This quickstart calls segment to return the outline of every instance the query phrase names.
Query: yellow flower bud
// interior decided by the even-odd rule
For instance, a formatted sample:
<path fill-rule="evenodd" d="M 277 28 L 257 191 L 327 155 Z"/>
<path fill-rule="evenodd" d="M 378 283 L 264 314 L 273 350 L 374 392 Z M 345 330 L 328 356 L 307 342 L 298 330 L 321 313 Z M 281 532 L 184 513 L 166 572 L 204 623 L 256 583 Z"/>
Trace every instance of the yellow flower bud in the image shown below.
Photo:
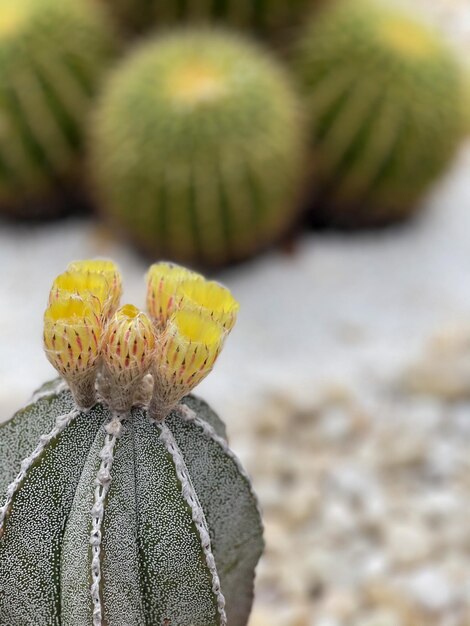
<path fill-rule="evenodd" d="M 111 296 L 107 280 L 102 275 L 85 273 L 77 271 L 67 271 L 55 277 L 49 296 L 49 305 L 65 297 L 69 297 L 76 296 L 87 302 L 97 313 L 101 317 L 106 318 L 111 306 Z"/>
<path fill-rule="evenodd" d="M 148 316 L 132 305 L 125 305 L 118 310 L 108 323 L 103 335 L 103 341 L 104 383 L 102 392 L 109 404 L 114 410 L 125 411 L 131 408 L 137 387 L 151 367 L 155 353 L 156 339 L 152 323 Z"/>
<path fill-rule="evenodd" d="M 222 348 L 227 332 L 222 325 L 213 320 L 202 310 L 178 310 L 171 318 L 157 346 L 157 358 L 154 370 L 154 392 L 149 409 L 150 415 L 156 419 L 164 419 L 180 400 L 205 378 L 212 369 L 217 358 Z"/>
<path fill-rule="evenodd" d="M 70 272 L 78 272 L 90 275 L 91 277 L 96 276 L 101 276 L 107 281 L 108 287 L 108 291 L 107 306 L 104 311 L 107 316 L 111 316 L 118 309 L 122 292 L 122 281 L 120 273 L 117 266 L 110 260 L 95 259 L 93 260 L 83 260 L 71 262 L 66 269 Z"/>
<path fill-rule="evenodd" d="M 220 324 L 229 331 L 232 329 L 236 321 L 239 305 L 229 290 L 222 285 L 214 281 L 204 281 L 184 281 L 179 287 L 179 291 L 183 296 L 182 306 L 189 308 L 200 308 L 205 310 L 207 315 Z"/>
<path fill-rule="evenodd" d="M 96 374 L 96 368 L 100 357 L 101 323 L 99 315 L 90 303 L 76 296 L 59 296 L 47 309 L 44 316 L 44 347 L 47 358 L 68 383 L 79 408 L 90 408 L 95 402 L 95 395 L 94 386 Z"/>
<path fill-rule="evenodd" d="M 159 327 L 163 329 L 166 325 L 173 312 L 177 310 L 181 303 L 182 295 L 178 292 L 179 287 L 184 281 L 191 282 L 204 281 L 203 277 L 199 274 L 183 267 L 171 263 L 161 262 L 152 265 L 149 269 L 146 277 L 147 283 L 147 309 L 150 315 L 156 322 Z"/>

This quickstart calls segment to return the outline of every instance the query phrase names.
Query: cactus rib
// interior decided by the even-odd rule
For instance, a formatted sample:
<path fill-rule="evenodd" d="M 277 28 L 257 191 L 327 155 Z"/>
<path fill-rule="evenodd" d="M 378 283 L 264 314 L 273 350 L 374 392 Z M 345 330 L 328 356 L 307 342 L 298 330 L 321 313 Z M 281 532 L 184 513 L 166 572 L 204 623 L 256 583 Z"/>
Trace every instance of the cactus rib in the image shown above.
<path fill-rule="evenodd" d="M 56 417 L 56 425 L 50 432 L 41 436 L 37 445 L 31 454 L 21 462 L 20 470 L 13 482 L 8 486 L 6 494 L 6 500 L 3 507 L 0 510 L 0 539 L 4 533 L 4 526 L 14 498 L 25 478 L 29 469 L 41 456 L 47 447 L 56 437 L 62 433 L 65 429 L 80 413 L 79 409 L 74 409 L 70 412 Z"/>
<path fill-rule="evenodd" d="M 215 428 L 211 424 L 197 416 L 197 414 L 186 404 L 183 403 L 178 406 L 178 412 L 186 421 L 190 421 L 200 428 L 205 436 L 217 444 L 228 457 L 232 459 L 239 472 L 245 479 L 250 486 L 250 490 L 257 507 L 260 518 L 262 514 L 259 500 L 253 489 L 250 477 L 241 462 L 239 458 L 229 446 L 227 440 L 216 432 Z"/>
<path fill-rule="evenodd" d="M 94 496 L 94 502 L 92 510 L 92 525 L 90 537 L 90 543 L 92 547 L 91 575 L 92 579 L 91 590 L 90 588 L 93 604 L 93 626 L 102 626 L 103 614 L 100 586 L 101 580 L 101 555 L 102 525 L 104 515 L 106 498 L 108 494 L 112 478 L 111 474 L 114 457 L 114 452 L 116 443 L 121 433 L 122 425 L 121 418 L 116 415 L 104 426 L 106 432 L 105 441 L 99 455 L 101 460 L 100 467 L 96 479 L 96 486 Z"/>
<path fill-rule="evenodd" d="M 42 387 L 32 394 L 31 403 L 36 402 L 43 399 L 51 398 L 60 393 L 68 389 L 68 385 L 65 381 L 61 379 L 57 379 L 48 385 Z"/>
<path fill-rule="evenodd" d="M 215 560 L 212 549 L 208 526 L 205 517 L 204 512 L 191 480 L 189 472 L 180 449 L 169 427 L 163 422 L 155 422 L 161 433 L 160 437 L 173 459 L 175 470 L 181 485 L 181 489 L 183 497 L 191 509 L 192 517 L 200 536 L 201 543 L 209 570 L 212 577 L 212 589 L 217 599 L 217 606 L 220 618 L 220 626 L 227 626 L 227 618 L 225 608 L 225 598 L 222 592 L 220 580 Z"/>

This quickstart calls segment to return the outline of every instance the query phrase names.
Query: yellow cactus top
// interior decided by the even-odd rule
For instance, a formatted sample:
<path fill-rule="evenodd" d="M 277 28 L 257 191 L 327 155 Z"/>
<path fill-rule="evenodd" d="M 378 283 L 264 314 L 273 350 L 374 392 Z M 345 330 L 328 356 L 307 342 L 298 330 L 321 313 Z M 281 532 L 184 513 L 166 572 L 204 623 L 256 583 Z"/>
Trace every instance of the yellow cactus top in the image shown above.
<path fill-rule="evenodd" d="M 155 354 L 156 339 L 152 322 L 145 313 L 140 311 L 134 305 L 125 305 L 118 310 L 108 324 L 103 335 L 103 356 L 109 370 L 119 377 L 123 372 L 129 380 L 144 375 L 149 369 Z"/>
<path fill-rule="evenodd" d="M 156 322 L 160 328 L 164 328 L 172 313 L 180 307 L 182 295 L 179 292 L 179 287 L 184 281 L 196 282 L 204 280 L 203 276 L 186 268 L 172 263 L 161 262 L 152 265 L 149 269 L 146 276 L 147 284 L 147 309 L 150 315 Z"/>
<path fill-rule="evenodd" d="M 21 33 L 30 20 L 30 11 L 27 2 L 13 2 L 10 0 L 0 0 L 0 36 L 3 42 L 4 41 L 11 37 L 13 39 Z"/>
<path fill-rule="evenodd" d="M 122 289 L 120 273 L 111 261 L 79 261 L 69 264 L 68 269 L 54 280 L 44 318 L 44 346 L 49 361 L 68 382 L 75 397 L 84 399 L 80 406 L 87 407 L 96 399 L 95 386 L 97 373 L 100 372 L 100 394 L 113 410 L 128 410 L 132 405 L 145 375 L 150 372 L 153 383 L 153 394 L 149 407 L 150 415 L 161 419 L 210 372 L 236 319 L 239 306 L 228 289 L 213 281 L 206 281 L 203 276 L 185 268 L 169 263 L 158 263 L 151 266 L 147 274 L 147 304 L 151 318 L 131 304 L 117 309 Z M 74 386 L 79 377 L 81 386 L 77 391 Z"/>
<path fill-rule="evenodd" d="M 188 63 L 182 64 L 174 70 L 168 81 L 167 85 L 168 95 L 177 103 L 192 107 L 200 103 L 208 102 L 219 99 L 227 94 L 227 82 L 223 74 L 220 69 L 210 65 L 207 61 L 204 64 L 201 60 L 197 61 L 192 60 Z"/>
<path fill-rule="evenodd" d="M 383 44 L 389 47 L 396 53 L 400 54 L 406 59 L 420 59 L 429 57 L 440 51 L 440 38 L 429 28 L 423 24 L 407 16 L 403 16 L 393 13 L 388 15 L 385 13 L 382 21 L 379 25 L 379 35 Z"/>
<path fill-rule="evenodd" d="M 49 361 L 66 380 L 70 380 L 94 367 L 99 357 L 101 333 L 101 321 L 93 305 L 76 296 L 71 295 L 59 297 L 49 305 L 44 316 L 44 348 Z"/>

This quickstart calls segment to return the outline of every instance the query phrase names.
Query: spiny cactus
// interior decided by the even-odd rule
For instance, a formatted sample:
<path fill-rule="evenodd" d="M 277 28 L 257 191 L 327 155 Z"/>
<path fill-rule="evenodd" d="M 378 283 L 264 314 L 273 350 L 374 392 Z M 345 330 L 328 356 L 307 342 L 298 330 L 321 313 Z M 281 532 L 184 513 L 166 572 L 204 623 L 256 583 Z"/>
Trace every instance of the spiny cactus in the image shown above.
<path fill-rule="evenodd" d="M 83 139 L 84 126 L 97 85 L 114 54 L 115 46 L 114 36 L 107 17 L 94 0 L 75 0 L 71 3 L 59 0 L 0 0 L 0 213 L 23 215 L 49 210 L 56 199 L 54 191 L 67 185 L 76 176 Z"/>
<path fill-rule="evenodd" d="M 301 168 L 302 144 L 297 101 L 283 72 L 266 53 L 231 34 L 204 30 L 175 33 L 146 43 L 115 70 L 101 98 L 94 119 L 91 147 L 91 171 L 102 207 L 110 222 L 115 224 L 144 250 L 181 261 L 217 265 L 245 258 L 279 238 L 293 223 Z"/>
<path fill-rule="evenodd" d="M 415 18 L 373 0 L 337 0 L 327 5 L 308 23 L 296 52 L 294 66 L 304 93 L 314 155 L 313 167 L 320 189 L 318 208 L 320 218 L 334 224 L 355 226 L 387 222 L 403 217 L 415 209 L 421 196 L 443 171 L 454 155 L 464 132 L 464 76 L 456 59 L 438 34 Z"/>
<path fill-rule="evenodd" d="M 172 0 L 152 0 L 148 1 L 140 0 L 104 0 L 126 30 L 142 30 L 157 26 L 186 22 L 212 22 L 228 24 L 234 27 L 252 30 L 264 35 L 273 35 L 301 22 L 303 16 L 309 8 L 321 0 L 180 0 L 176 2 Z"/>
<path fill-rule="evenodd" d="M 226 442 L 224 425 L 205 403 L 187 393 L 209 373 L 234 322 L 238 306 L 228 290 L 182 268 L 166 264 L 153 265 L 148 275 L 149 316 L 130 305 L 119 308 L 120 275 L 109 262 L 78 262 L 55 280 L 45 316 L 44 343 L 46 354 L 63 379 L 45 385 L 27 406 L 0 428 L 0 493 L 7 493 L 0 512 L 0 624 L 11 626 L 158 626 L 245 626 L 252 603 L 254 570 L 262 549 L 262 529 L 256 500 L 246 473 Z M 186 295 L 194 281 L 201 282 L 196 295 Z"/>

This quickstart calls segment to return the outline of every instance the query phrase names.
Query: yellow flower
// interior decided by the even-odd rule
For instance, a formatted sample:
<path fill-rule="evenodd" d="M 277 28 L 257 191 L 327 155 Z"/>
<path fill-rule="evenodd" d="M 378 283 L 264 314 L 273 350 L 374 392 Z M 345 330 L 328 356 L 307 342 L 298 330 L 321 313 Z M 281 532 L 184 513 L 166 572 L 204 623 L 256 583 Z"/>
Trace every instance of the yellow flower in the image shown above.
<path fill-rule="evenodd" d="M 117 266 L 110 260 L 95 259 L 93 260 L 82 260 L 71 262 L 66 269 L 70 272 L 77 272 L 89 275 L 91 277 L 101 276 L 107 281 L 108 287 L 108 297 L 106 301 L 105 314 L 109 317 L 118 309 L 122 292 L 122 279 Z"/>
<path fill-rule="evenodd" d="M 239 305 L 229 290 L 220 284 L 214 281 L 204 281 L 184 281 L 179 287 L 179 291 L 183 296 L 183 306 L 190 308 L 200 308 L 205 310 L 207 315 L 220 324 L 229 331 L 232 329 L 236 321 Z"/>
<path fill-rule="evenodd" d="M 156 339 L 151 321 L 146 314 L 131 304 L 127 304 L 119 309 L 108 323 L 104 335 L 104 354 L 107 364 L 117 373 L 127 370 L 134 370 L 140 373 L 145 373 L 149 368 L 154 353 Z"/>
<path fill-rule="evenodd" d="M 66 297 L 76 296 L 87 302 L 98 314 L 104 318 L 108 315 L 111 304 L 111 295 L 107 281 L 102 275 L 69 270 L 57 276 L 54 281 L 49 296 L 49 305 Z"/>
<path fill-rule="evenodd" d="M 108 402 L 113 409 L 123 411 L 131 408 L 136 388 L 151 367 L 155 353 L 156 339 L 152 323 L 146 314 L 140 311 L 134 305 L 125 305 L 118 310 L 108 324 L 103 335 L 103 353 L 105 384 L 109 387 L 104 393 Z"/>
<path fill-rule="evenodd" d="M 78 406 L 83 409 L 91 407 L 96 401 L 96 383 L 101 398 L 116 412 L 129 411 L 135 402 L 147 403 L 150 396 L 149 414 L 156 419 L 164 419 L 180 400 L 205 378 L 212 369 L 226 338 L 235 323 L 239 305 L 228 290 L 217 282 L 205 280 L 203 276 L 185 268 L 169 263 L 158 263 L 151 266 L 147 275 L 147 303 L 152 319 L 132 305 L 118 306 L 122 289 L 120 273 L 111 261 L 85 261 L 71 262 L 65 272 L 55 279 L 49 297 L 49 305 L 44 316 L 44 346 L 47 358 L 68 383 Z"/>
<path fill-rule="evenodd" d="M 182 300 L 182 294 L 178 292 L 180 285 L 184 282 L 196 282 L 204 280 L 202 276 L 190 270 L 172 263 L 161 262 L 152 265 L 149 269 L 146 277 L 147 283 L 147 309 L 150 315 L 161 329 L 165 327 L 173 312 L 179 308 Z"/>
<path fill-rule="evenodd" d="M 212 369 L 217 358 L 222 348 L 227 332 L 223 326 L 212 319 L 202 310 L 179 310 L 173 314 L 157 346 L 157 359 L 154 369 L 154 393 L 149 409 L 150 415 L 156 419 L 164 419 L 180 400 L 205 378 Z"/>
<path fill-rule="evenodd" d="M 59 296 L 47 309 L 44 316 L 44 347 L 47 358 L 68 383 L 77 403 L 80 408 L 89 408 L 95 403 L 94 385 L 96 374 L 96 368 L 100 357 L 101 323 L 99 315 L 90 303 L 77 296 Z"/>

